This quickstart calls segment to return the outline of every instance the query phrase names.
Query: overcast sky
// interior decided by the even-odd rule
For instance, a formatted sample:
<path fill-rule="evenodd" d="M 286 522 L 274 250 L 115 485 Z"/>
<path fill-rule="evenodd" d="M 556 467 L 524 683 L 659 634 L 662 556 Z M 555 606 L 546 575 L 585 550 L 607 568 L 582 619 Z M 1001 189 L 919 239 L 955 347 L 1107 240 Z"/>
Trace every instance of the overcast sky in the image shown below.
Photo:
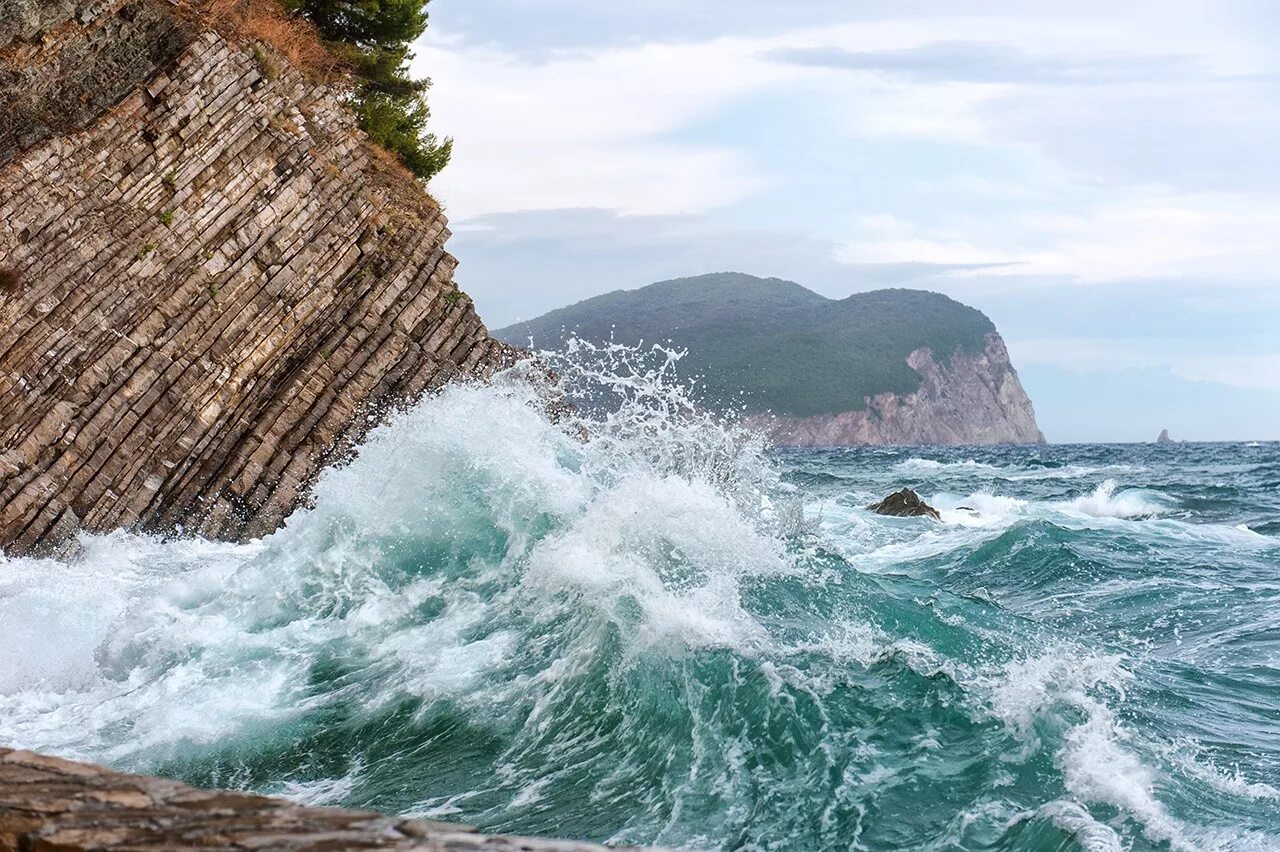
<path fill-rule="evenodd" d="M 723 269 L 789 278 L 831 297 L 892 285 L 943 291 L 986 312 L 1002 331 L 1050 440 L 1151 440 L 1162 427 L 1188 439 L 1280 439 L 1280 2 L 1041 2 L 870 0 L 651 0 L 645 4 L 573 0 L 433 0 L 430 32 L 420 45 L 414 70 L 432 78 L 433 127 L 456 138 L 453 163 L 432 185 L 450 213 L 460 278 L 493 328 L 602 292 Z"/>

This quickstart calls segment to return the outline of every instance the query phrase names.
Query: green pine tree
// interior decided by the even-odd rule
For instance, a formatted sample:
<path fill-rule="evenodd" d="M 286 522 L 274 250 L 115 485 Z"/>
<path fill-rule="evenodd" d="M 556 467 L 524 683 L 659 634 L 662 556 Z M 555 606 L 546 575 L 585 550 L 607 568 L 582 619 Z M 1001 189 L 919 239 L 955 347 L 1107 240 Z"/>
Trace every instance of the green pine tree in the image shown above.
<path fill-rule="evenodd" d="M 452 139 L 441 140 L 425 130 L 430 114 L 425 97 L 431 81 L 411 79 L 407 70 L 412 42 L 423 34 L 427 26 L 426 0 L 285 0 L 286 7 L 310 20 L 339 56 L 349 63 L 355 75 L 354 106 L 361 128 L 376 142 L 396 154 L 415 175 L 427 181 L 448 164 L 452 147 Z"/>

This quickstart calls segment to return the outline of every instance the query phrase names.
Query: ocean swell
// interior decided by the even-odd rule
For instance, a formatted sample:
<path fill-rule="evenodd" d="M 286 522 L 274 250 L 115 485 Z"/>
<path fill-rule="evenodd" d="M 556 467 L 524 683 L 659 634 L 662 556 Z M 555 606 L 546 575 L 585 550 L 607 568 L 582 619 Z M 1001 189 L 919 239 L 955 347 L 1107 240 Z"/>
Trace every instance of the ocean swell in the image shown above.
<path fill-rule="evenodd" d="M 950 478 L 925 489 L 947 522 L 877 518 L 862 506 L 907 471 L 881 454 L 770 453 L 757 437 L 695 410 L 674 372 L 675 352 L 587 349 L 556 365 L 568 387 L 608 397 L 609 405 L 584 406 L 580 422 L 548 424 L 530 385 L 513 375 L 488 386 L 452 386 L 378 427 L 353 462 L 324 473 L 312 504 L 273 536 L 244 545 L 130 535 L 86 536 L 80 560 L 7 559 L 0 566 L 0 742 L 206 783 L 473 823 L 491 830 L 699 848 L 1275 849 L 1276 743 L 1265 708 L 1226 710 L 1181 698 L 1199 682 L 1228 707 L 1239 660 L 1268 666 L 1266 645 L 1196 656 L 1178 640 L 1200 629 L 1199 648 L 1252 642 L 1247 626 L 1276 610 L 1275 539 L 1178 514 L 1178 495 L 1099 479 L 1121 465 L 1152 471 L 1150 459 L 1061 458 L 1042 470 L 1091 469 L 1089 475 L 989 482 L 962 478 L 1038 468 L 1018 451 L 916 472 Z M 1210 628 L 1184 619 L 1224 597 L 1237 602 Z M 1212 587 L 1202 589 L 1204 559 L 1234 560 Z"/>

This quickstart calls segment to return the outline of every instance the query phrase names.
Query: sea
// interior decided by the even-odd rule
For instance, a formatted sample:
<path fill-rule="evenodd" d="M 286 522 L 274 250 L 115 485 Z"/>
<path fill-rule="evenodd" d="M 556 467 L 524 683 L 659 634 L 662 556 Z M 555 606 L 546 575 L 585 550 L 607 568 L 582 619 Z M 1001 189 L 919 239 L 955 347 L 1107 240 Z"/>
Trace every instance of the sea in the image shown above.
<path fill-rule="evenodd" d="M 82 536 L 75 557 L 0 559 L 0 743 L 211 785 L 473 825 L 487 831 L 705 850 L 1280 850 L 1280 444 L 1268 442 L 777 450 L 728 419 L 700 412 L 673 356 L 616 351 L 557 365 L 567 389 L 591 387 L 614 401 L 547 419 L 545 393 L 519 375 L 445 389 L 375 428 L 355 459 L 322 474 L 312 501 L 275 534 L 246 544 L 124 533 Z M 941 512 L 941 519 L 879 517 L 864 507 L 900 487 L 912 487 Z"/>

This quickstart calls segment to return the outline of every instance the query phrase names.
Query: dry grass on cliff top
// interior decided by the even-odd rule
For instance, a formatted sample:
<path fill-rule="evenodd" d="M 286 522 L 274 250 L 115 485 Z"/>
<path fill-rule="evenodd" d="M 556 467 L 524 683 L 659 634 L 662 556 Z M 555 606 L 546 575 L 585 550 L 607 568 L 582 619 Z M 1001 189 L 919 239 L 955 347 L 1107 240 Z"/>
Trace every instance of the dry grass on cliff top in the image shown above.
<path fill-rule="evenodd" d="M 277 0 L 185 0 L 181 7 L 197 20 L 224 35 L 246 40 L 257 40 L 269 45 L 282 55 L 291 65 L 314 79 L 334 80 L 346 75 L 350 69 L 327 45 L 311 23 L 284 10 Z M 367 139 L 364 147 L 371 160 L 374 174 L 384 179 L 383 184 L 403 201 L 402 213 L 421 211 L 423 194 L 407 189 L 416 186 L 416 178 L 397 156 Z M 432 209 L 439 211 L 437 202 L 428 196 Z"/>
<path fill-rule="evenodd" d="M 282 55 L 295 67 L 313 77 L 332 78 L 346 71 L 346 67 L 326 45 L 314 26 L 305 20 L 289 14 L 274 0 L 189 0 L 184 6 L 205 23 L 223 33 L 268 44 Z"/>

